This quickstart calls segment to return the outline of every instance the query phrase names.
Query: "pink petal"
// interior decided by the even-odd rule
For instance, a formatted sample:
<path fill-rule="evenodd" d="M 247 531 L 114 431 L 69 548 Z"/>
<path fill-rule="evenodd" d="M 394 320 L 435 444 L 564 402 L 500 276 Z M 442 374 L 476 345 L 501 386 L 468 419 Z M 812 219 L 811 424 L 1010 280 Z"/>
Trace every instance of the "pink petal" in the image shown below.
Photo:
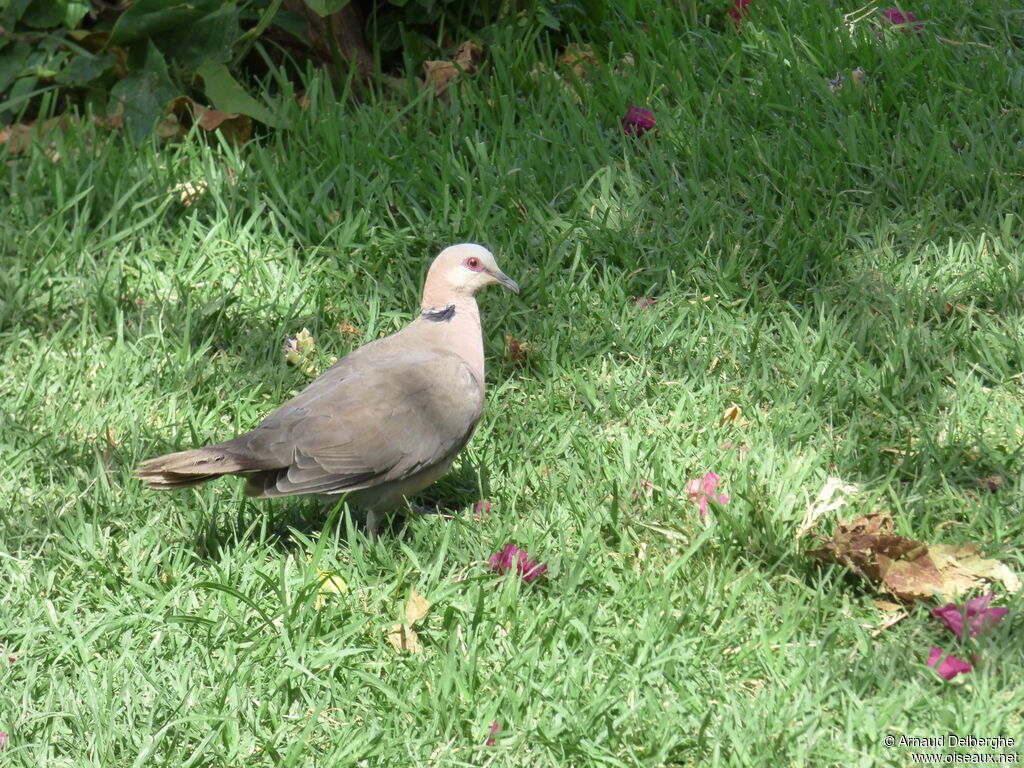
<path fill-rule="evenodd" d="M 708 507 L 708 501 L 707 496 L 703 495 L 700 496 L 699 507 L 699 513 L 702 517 L 706 516 Z"/>
<path fill-rule="evenodd" d="M 708 472 L 703 479 L 703 490 L 705 493 L 713 495 L 720 481 L 719 477 L 716 473 Z"/>
<path fill-rule="evenodd" d="M 489 738 L 485 742 L 485 746 L 493 746 L 496 744 L 496 740 L 494 737 L 498 731 L 498 722 L 494 721 L 491 725 L 489 731 Z"/>
<path fill-rule="evenodd" d="M 624 131 L 628 135 L 641 136 L 648 131 L 656 128 L 656 121 L 652 113 L 645 109 L 629 105 L 626 115 L 620 121 Z"/>
<path fill-rule="evenodd" d="M 489 565 L 494 572 L 501 574 L 514 570 L 521 576 L 524 582 L 532 581 L 547 572 L 547 566 L 533 561 L 529 561 L 527 552 L 511 544 L 507 544 L 500 552 L 493 555 L 488 562 Z"/>
<path fill-rule="evenodd" d="M 751 0 L 734 0 L 733 7 L 727 11 L 727 15 L 733 19 L 737 24 L 748 14 L 748 10 Z"/>
<path fill-rule="evenodd" d="M 895 27 L 913 24 L 913 30 L 919 33 L 923 30 L 924 25 L 918 22 L 918 18 L 912 13 L 895 8 L 881 10 L 882 21 L 881 28 L 876 25 L 871 25 L 877 29 L 876 35 L 880 40 L 883 36 L 882 28 L 889 27 Z"/>
<path fill-rule="evenodd" d="M 962 638 L 966 636 L 966 629 L 964 625 L 965 614 L 970 625 L 969 632 L 971 637 L 975 637 L 986 632 L 992 627 L 1000 623 L 1010 611 L 1007 607 L 991 608 L 987 607 L 995 595 L 989 594 L 968 601 L 962 607 L 951 603 L 932 611 L 933 615 L 939 618 L 951 632 Z"/>
<path fill-rule="evenodd" d="M 633 304 L 639 309 L 645 309 L 654 306 L 655 300 L 645 296 L 635 297 Z"/>
<path fill-rule="evenodd" d="M 7 732 L 0 732 L 0 750 L 4 749 L 4 747 L 7 735 L 8 735 Z"/>
<path fill-rule="evenodd" d="M 699 495 L 701 490 L 701 481 L 698 479 L 692 479 L 687 484 L 685 490 L 689 497 L 693 501 L 697 501 Z"/>
<path fill-rule="evenodd" d="M 931 646 L 927 665 L 934 668 L 938 664 L 937 671 L 944 678 L 949 680 L 955 677 L 959 674 L 972 672 L 972 665 L 960 659 L 951 653 L 945 656 L 940 665 L 939 660 L 944 654 L 944 650 Z"/>
<path fill-rule="evenodd" d="M 489 517 L 493 505 L 491 501 L 487 499 L 482 499 L 475 502 L 473 516 L 474 521 L 479 521 L 485 517 Z"/>

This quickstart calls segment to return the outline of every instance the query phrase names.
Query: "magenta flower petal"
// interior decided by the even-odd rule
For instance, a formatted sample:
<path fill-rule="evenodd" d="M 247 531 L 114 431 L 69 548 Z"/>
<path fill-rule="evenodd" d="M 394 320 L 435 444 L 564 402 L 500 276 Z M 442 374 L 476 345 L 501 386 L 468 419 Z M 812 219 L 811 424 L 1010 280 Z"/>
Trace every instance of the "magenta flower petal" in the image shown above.
<path fill-rule="evenodd" d="M 699 507 L 699 513 L 703 518 L 707 513 L 709 497 L 721 504 L 729 502 L 729 497 L 714 493 L 721 482 L 719 476 L 713 472 L 707 472 L 703 478 L 690 480 L 686 485 L 685 490 L 691 501 L 697 502 Z"/>
<path fill-rule="evenodd" d="M 703 477 L 703 489 L 705 493 L 713 495 L 719 484 L 720 480 L 719 476 L 715 473 L 709 472 Z"/>
<path fill-rule="evenodd" d="M 656 121 L 652 113 L 645 109 L 629 105 L 626 115 L 620 120 L 624 131 L 628 135 L 641 136 L 648 131 L 655 129 L 656 125 Z"/>
<path fill-rule="evenodd" d="M 495 737 L 499 729 L 498 722 L 494 721 L 491 725 L 489 731 L 489 736 L 485 742 L 485 746 L 493 746 L 497 743 Z"/>
<path fill-rule="evenodd" d="M 473 520 L 478 522 L 486 517 L 489 517 L 493 506 L 492 502 L 488 499 L 481 499 L 474 503 Z"/>
<path fill-rule="evenodd" d="M 912 13 L 895 8 L 881 10 L 882 25 L 871 25 L 876 31 L 876 37 L 880 39 L 883 37 L 883 28 L 900 27 L 906 25 L 913 25 L 913 31 L 920 33 L 923 29 L 925 25 L 918 23 L 918 18 Z"/>
<path fill-rule="evenodd" d="M 951 603 L 932 611 L 933 615 L 939 618 L 951 632 L 963 639 L 968 631 L 971 637 L 975 637 L 986 632 L 992 627 L 1001 622 L 1009 612 L 1007 607 L 990 608 L 989 604 L 995 595 L 990 594 L 967 601 L 962 607 Z M 964 625 L 965 615 L 969 625 L 969 631 Z"/>
<path fill-rule="evenodd" d="M 646 309 L 654 306 L 655 300 L 645 296 L 635 297 L 633 304 L 639 309 Z"/>
<path fill-rule="evenodd" d="M 939 663 L 945 652 L 941 649 L 936 647 L 931 647 L 927 664 L 930 667 L 937 668 L 938 673 L 944 678 L 948 680 L 952 679 L 959 674 L 971 672 L 973 668 L 971 664 L 960 659 L 951 653 L 947 654 L 943 660 Z"/>
<path fill-rule="evenodd" d="M 895 8 L 891 8 L 881 11 L 882 16 L 893 26 L 905 24 L 916 24 L 915 30 L 919 30 L 923 29 L 923 24 L 917 23 L 919 20 L 913 13 Z"/>
<path fill-rule="evenodd" d="M 5 743 L 7 735 L 8 735 L 7 732 L 0 732 L 0 750 L 3 750 L 4 748 Z"/>
<path fill-rule="evenodd" d="M 508 543 L 500 552 L 493 555 L 487 563 L 495 573 L 502 574 L 514 570 L 519 574 L 524 582 L 530 582 L 547 572 L 547 565 L 528 560 L 528 552 Z"/>
<path fill-rule="evenodd" d="M 727 15 L 733 19 L 737 26 L 749 12 L 748 10 L 751 0 L 734 0 L 733 7 L 727 11 Z"/>

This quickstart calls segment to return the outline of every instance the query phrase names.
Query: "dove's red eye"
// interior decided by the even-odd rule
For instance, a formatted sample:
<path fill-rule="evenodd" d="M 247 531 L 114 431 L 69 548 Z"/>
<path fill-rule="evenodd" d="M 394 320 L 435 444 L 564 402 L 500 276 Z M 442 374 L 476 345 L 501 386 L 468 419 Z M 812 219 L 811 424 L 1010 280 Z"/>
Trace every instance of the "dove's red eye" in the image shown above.
<path fill-rule="evenodd" d="M 465 260 L 465 264 L 468 268 L 475 271 L 479 271 L 482 265 L 479 259 L 475 257 L 471 257 Z"/>

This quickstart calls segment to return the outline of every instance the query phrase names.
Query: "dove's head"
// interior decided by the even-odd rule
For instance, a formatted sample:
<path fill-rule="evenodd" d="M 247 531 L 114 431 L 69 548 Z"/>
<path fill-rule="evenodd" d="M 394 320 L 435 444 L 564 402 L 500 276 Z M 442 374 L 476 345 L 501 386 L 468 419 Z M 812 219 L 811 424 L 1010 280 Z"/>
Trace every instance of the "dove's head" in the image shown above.
<path fill-rule="evenodd" d="M 500 284 L 518 294 L 519 285 L 500 270 L 492 253 L 479 244 L 465 243 L 448 247 L 436 257 L 429 270 L 424 287 L 423 304 L 424 308 L 444 306 L 464 297 L 471 297 L 481 288 L 490 284 Z"/>

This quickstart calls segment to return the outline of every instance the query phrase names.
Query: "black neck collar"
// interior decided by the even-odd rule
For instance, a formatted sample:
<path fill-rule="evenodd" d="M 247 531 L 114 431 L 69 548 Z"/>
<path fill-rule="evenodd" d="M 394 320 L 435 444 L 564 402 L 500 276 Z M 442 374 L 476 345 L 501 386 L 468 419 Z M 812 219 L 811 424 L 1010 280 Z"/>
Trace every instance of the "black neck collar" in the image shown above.
<path fill-rule="evenodd" d="M 455 304 L 449 304 L 444 307 L 424 309 L 421 313 L 421 317 L 432 322 L 448 322 L 455 316 Z"/>

